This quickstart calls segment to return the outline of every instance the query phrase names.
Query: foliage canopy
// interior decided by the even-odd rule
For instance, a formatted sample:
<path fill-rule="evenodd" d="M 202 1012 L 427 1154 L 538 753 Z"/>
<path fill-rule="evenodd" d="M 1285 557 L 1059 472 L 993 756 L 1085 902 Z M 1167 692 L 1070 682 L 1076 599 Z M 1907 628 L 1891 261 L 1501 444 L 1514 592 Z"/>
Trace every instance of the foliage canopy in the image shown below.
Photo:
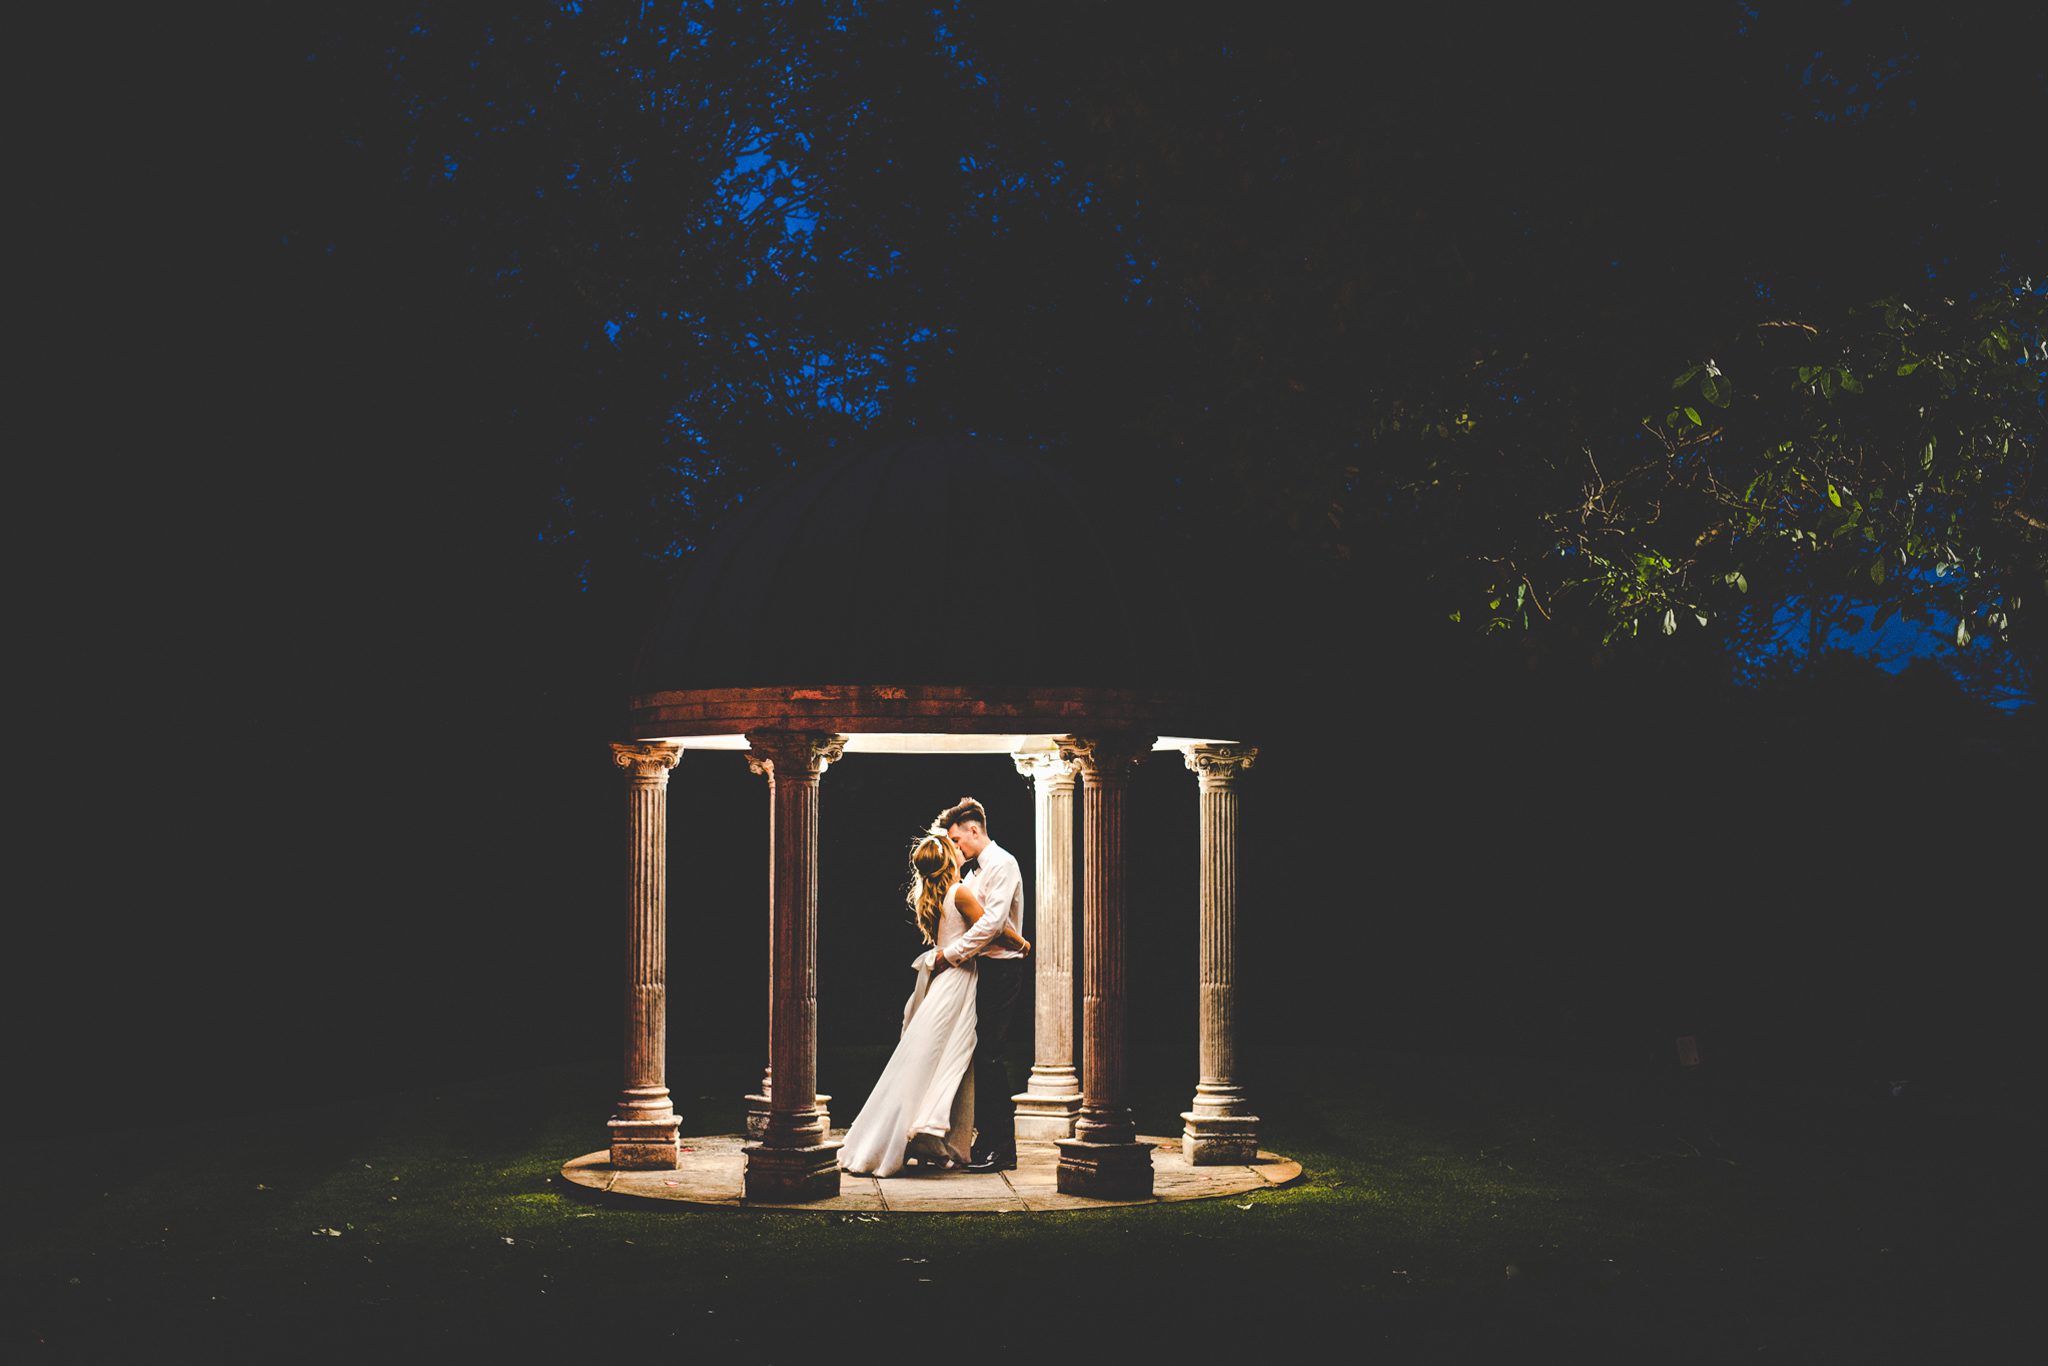
<path fill-rule="evenodd" d="M 2037 676 L 2048 494 L 2033 475 L 2043 439 L 2045 229 L 2027 127 L 2048 91 L 2041 54 L 1977 8 L 1768 0 L 1678 20 L 1645 6 L 1441 5 L 1355 30 L 1305 10 L 868 3 L 580 7 L 506 21 L 431 3 L 376 20 L 345 12 L 295 36 L 312 138 L 296 147 L 279 263 L 292 289 L 366 295 L 323 345 L 385 353 L 418 404 L 463 413 L 461 438 L 431 458 L 448 500 L 487 499 L 524 576 L 573 591 L 612 586 L 633 602 L 656 590 L 733 502 L 818 451 L 863 434 L 945 424 L 1002 430 L 1123 487 L 1131 515 L 1213 544 L 1225 579 L 1267 595 L 1343 593 L 1362 615 L 1606 642 L 1708 628 L 1761 650 L 1792 608 L 1880 625 L 1897 613 Z"/>

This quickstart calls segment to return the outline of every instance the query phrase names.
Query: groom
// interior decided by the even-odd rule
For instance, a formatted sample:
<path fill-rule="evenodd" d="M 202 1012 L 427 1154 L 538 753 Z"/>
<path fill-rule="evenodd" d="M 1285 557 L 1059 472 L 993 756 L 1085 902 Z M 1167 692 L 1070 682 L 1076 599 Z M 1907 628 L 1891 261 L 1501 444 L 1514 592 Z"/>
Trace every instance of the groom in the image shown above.
<path fill-rule="evenodd" d="M 982 903 L 983 915 L 958 938 L 937 948 L 934 972 L 980 959 L 976 998 L 975 1103 L 976 1139 L 967 1170 L 981 1172 L 1003 1171 L 1016 1167 L 1016 1142 L 1011 1097 L 1016 1088 L 1011 1073 L 1011 1026 L 1026 977 L 1025 955 L 995 938 L 1005 924 L 1022 935 L 1023 886 L 1018 859 L 987 837 L 985 809 L 974 798 L 964 797 L 934 820 L 964 857 L 962 880 Z"/>

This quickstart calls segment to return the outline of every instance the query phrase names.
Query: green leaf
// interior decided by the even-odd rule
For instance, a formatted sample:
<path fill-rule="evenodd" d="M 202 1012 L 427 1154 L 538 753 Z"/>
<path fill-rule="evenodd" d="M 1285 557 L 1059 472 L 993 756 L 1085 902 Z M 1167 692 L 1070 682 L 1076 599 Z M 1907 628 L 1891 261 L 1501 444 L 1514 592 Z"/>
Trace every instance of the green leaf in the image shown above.
<path fill-rule="evenodd" d="M 1687 405 L 1683 410 L 1685 415 L 1694 426 L 1703 426 L 1703 422 L 1701 417 L 1697 410 Z"/>
<path fill-rule="evenodd" d="M 1675 611 L 1671 609 L 1667 609 L 1664 615 L 1662 624 L 1663 634 L 1670 635 L 1676 632 L 1677 626 Z"/>
<path fill-rule="evenodd" d="M 1967 618 L 1959 618 L 1955 638 L 1955 644 L 1959 647 L 1966 647 L 1971 637 L 1971 633 L 1968 626 Z"/>
<path fill-rule="evenodd" d="M 1733 586 L 1740 592 L 1746 594 L 1748 590 L 1748 584 L 1745 576 L 1740 570 L 1731 572 L 1725 576 L 1725 581 Z"/>
<path fill-rule="evenodd" d="M 1935 441 L 1930 437 L 1924 445 L 1920 458 L 1920 465 L 1923 471 L 1931 470 L 1934 463 L 1935 451 Z"/>
<path fill-rule="evenodd" d="M 1900 363 L 1896 370 L 1896 374 L 1901 377 L 1912 374 L 1922 363 L 1919 359 Z"/>
<path fill-rule="evenodd" d="M 1846 392 L 1858 395 L 1864 391 L 1864 385 L 1858 378 L 1849 371 L 1845 369 L 1838 371 L 1840 387 Z"/>
<path fill-rule="evenodd" d="M 1830 482 L 1827 487 L 1827 496 L 1830 503 L 1837 508 L 1842 507 L 1842 499 L 1838 489 Z"/>
<path fill-rule="evenodd" d="M 1881 585 L 1885 582 L 1887 575 L 1887 567 L 1883 558 L 1879 557 L 1872 562 L 1869 569 L 1869 576 L 1873 584 Z"/>
<path fill-rule="evenodd" d="M 1674 380 L 1671 387 L 1675 390 L 1685 387 L 1693 378 L 1699 374 L 1703 367 L 1696 364 L 1685 371 Z"/>
<path fill-rule="evenodd" d="M 1822 369 L 1819 375 L 1819 383 L 1823 397 L 1832 397 L 1835 375 L 1835 371 L 1828 369 Z"/>
<path fill-rule="evenodd" d="M 1724 379 L 1709 373 L 1702 378 L 1700 387 L 1703 398 L 1709 403 L 1723 407 L 1729 406 L 1732 395 L 1732 386 Z"/>

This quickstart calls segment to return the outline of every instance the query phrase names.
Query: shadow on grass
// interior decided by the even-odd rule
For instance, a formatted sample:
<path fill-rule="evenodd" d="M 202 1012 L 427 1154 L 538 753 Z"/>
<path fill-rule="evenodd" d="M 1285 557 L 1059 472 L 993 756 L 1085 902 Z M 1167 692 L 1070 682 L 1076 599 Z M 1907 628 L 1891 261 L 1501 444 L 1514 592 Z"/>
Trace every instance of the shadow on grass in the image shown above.
<path fill-rule="evenodd" d="M 2029 1129 L 2012 1100 L 1787 1088 L 1693 1072 L 1607 1073 L 1527 1060 L 1369 1052 L 1295 1055 L 1254 1090 L 1269 1148 L 1303 1162 L 1299 1184 L 1241 1199 L 1073 1213 L 913 1216 L 621 1209 L 568 1199 L 557 1173 L 563 1159 L 601 1147 L 615 1078 L 611 1064 L 566 1065 L 295 1111 L 52 1144 L 16 1131 L 8 1147 L 6 1340 L 15 1359 L 104 1358 L 178 1346 L 226 1356 L 353 1359 L 489 1352 L 577 1359 L 624 1349 L 741 1347 L 766 1362 L 831 1351 L 890 1350 L 916 1334 L 954 1335 L 976 1357 L 1123 1350 L 1202 1352 L 1394 1348 L 1457 1359 L 1568 1351 L 1577 1359 L 1709 1361 L 1790 1354 L 1803 1361 L 1953 1359 L 2015 1340 L 2028 1287 L 2014 1252 L 2036 1187 Z M 738 1131 L 755 1074 L 744 1061 L 695 1055 L 670 1068 L 686 1132 Z M 837 1125 L 851 1120 L 885 1052 L 847 1049 L 820 1059 Z M 1142 1132 L 1175 1133 L 1184 1096 L 1155 1088 L 1132 1096 Z"/>

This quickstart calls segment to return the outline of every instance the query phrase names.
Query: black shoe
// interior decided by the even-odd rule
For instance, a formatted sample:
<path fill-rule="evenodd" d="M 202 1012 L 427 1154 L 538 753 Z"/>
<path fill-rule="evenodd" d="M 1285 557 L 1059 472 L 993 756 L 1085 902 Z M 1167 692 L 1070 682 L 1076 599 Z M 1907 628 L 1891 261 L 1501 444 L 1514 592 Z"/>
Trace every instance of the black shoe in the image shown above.
<path fill-rule="evenodd" d="M 1015 1169 L 1018 1162 L 1014 1153 L 1005 1154 L 989 1152 L 974 1155 L 966 1167 L 967 1171 L 981 1173 L 1002 1171 Z"/>

